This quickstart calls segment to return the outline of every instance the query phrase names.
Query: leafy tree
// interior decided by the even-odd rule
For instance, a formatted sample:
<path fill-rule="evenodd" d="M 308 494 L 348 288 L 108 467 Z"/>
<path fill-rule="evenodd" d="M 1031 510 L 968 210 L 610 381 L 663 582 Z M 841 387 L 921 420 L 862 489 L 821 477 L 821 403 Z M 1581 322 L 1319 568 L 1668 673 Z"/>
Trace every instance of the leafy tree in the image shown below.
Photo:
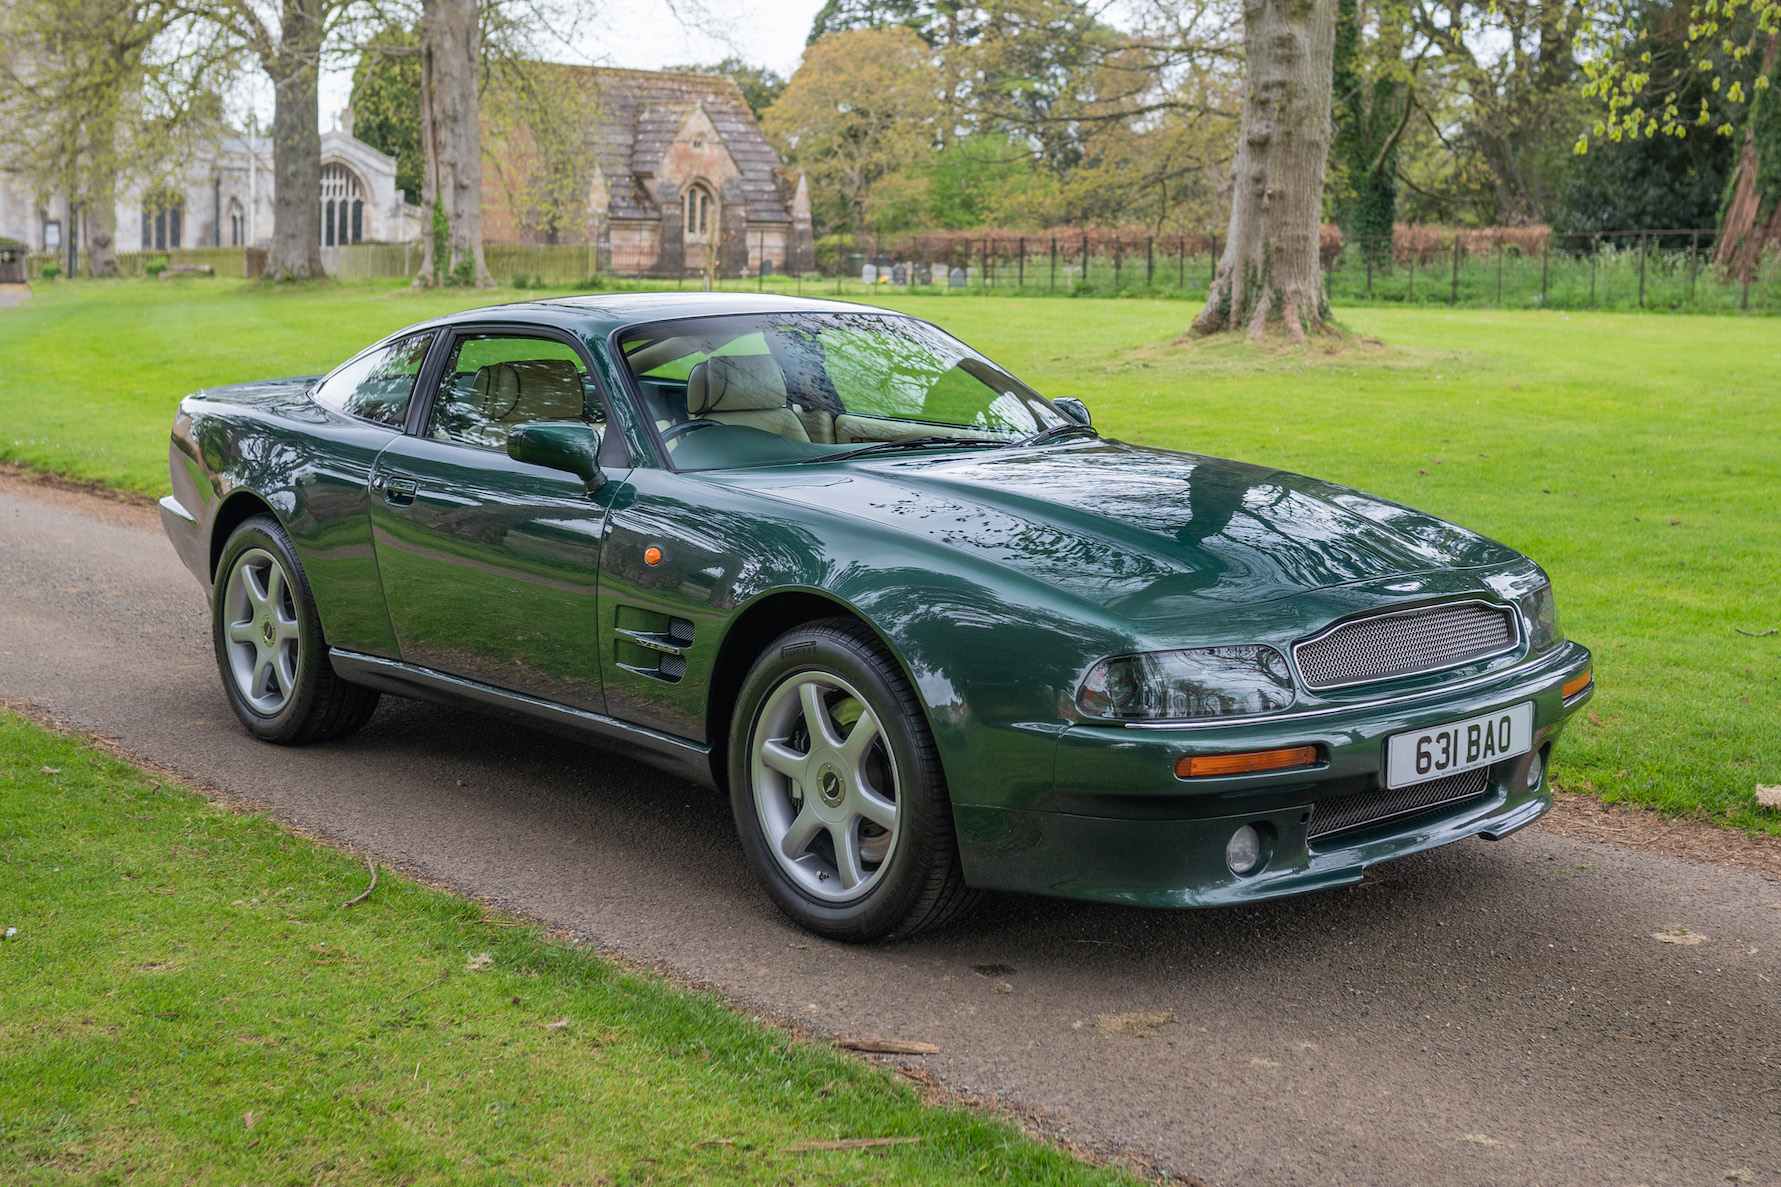
<path fill-rule="evenodd" d="M 1598 139 L 1572 163 L 1553 222 L 1556 229 L 1578 232 L 1648 228 L 1703 228 L 1715 226 L 1737 155 L 1730 137 L 1711 135 L 1675 136 Z M 1688 12 L 1674 3 L 1654 2 L 1644 6 L 1630 51 L 1642 58 L 1648 52 L 1656 69 L 1668 73 L 1687 63 Z M 1697 111 L 1701 100 L 1711 97 L 1711 82 L 1697 72 L 1687 75 L 1675 89 L 1679 108 Z"/>
<path fill-rule="evenodd" d="M 940 109 L 940 76 L 928 46 L 910 30 L 902 27 L 831 33 L 812 45 L 778 101 L 768 110 L 762 124 L 788 162 L 805 167 L 812 185 L 813 206 L 820 206 L 827 229 L 872 229 L 894 196 L 900 203 L 908 200 L 907 170 L 932 158 L 937 143 L 935 121 Z"/>
<path fill-rule="evenodd" d="M 1335 125 L 1329 183 L 1336 217 L 1347 239 L 1360 239 L 1378 262 L 1390 263 L 1390 241 L 1396 219 L 1399 147 L 1417 109 L 1412 74 L 1407 78 L 1400 39 L 1391 23 L 1365 20 L 1360 0 L 1338 0 L 1333 66 L 1333 104 Z M 1369 22 L 1378 34 L 1370 43 L 1365 34 Z"/>
<path fill-rule="evenodd" d="M 738 56 L 729 56 L 715 64 L 671 66 L 667 70 L 674 72 L 727 76 L 736 83 L 752 113 L 758 120 L 784 91 L 787 81 L 771 68 L 751 65 Z"/>
<path fill-rule="evenodd" d="M 213 127 L 221 108 L 220 94 L 236 65 L 227 46 L 196 35 L 181 6 L 156 0 L 12 0 L 0 5 L 0 37 L 13 51 L 0 58 L 0 127 L 22 172 L 39 193 L 61 192 L 68 202 L 65 243 L 72 257 L 79 247 L 78 222 L 85 217 L 89 269 L 95 277 L 117 273 L 116 196 L 120 184 L 129 179 L 153 188 L 187 161 L 195 137 Z"/>
<path fill-rule="evenodd" d="M 369 44 L 362 48 L 354 69 L 351 103 L 356 137 L 398 159 L 396 184 L 410 202 L 420 199 L 424 168 L 420 113 L 420 62 L 418 53 L 391 54 L 385 48 L 418 49 L 419 35 L 409 27 L 391 25 L 374 34 Z"/>
<path fill-rule="evenodd" d="M 949 229 L 967 229 L 987 225 L 1042 221 L 1045 211 L 1055 200 L 1055 180 L 1035 168 L 1029 145 L 1005 134 L 985 133 L 956 142 L 944 149 L 927 169 L 927 222 L 932 226 Z"/>
<path fill-rule="evenodd" d="M 815 45 L 822 37 L 833 33 L 900 26 L 908 28 L 933 43 L 932 30 L 938 9 L 955 8 L 959 5 L 919 0 L 827 0 L 814 19 L 806 45 Z"/>

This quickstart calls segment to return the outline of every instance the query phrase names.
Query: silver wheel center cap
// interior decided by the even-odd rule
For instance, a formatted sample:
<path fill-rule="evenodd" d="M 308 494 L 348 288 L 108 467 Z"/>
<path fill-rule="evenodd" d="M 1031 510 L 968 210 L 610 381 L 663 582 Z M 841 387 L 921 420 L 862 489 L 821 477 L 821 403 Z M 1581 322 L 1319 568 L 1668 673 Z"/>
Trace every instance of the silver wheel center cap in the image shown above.
<path fill-rule="evenodd" d="M 839 805 L 844 797 L 845 785 L 840 771 L 832 765 L 825 764 L 819 771 L 817 776 L 818 792 L 823 802 L 831 808 Z"/>
<path fill-rule="evenodd" d="M 273 622 L 268 618 L 262 622 L 261 633 L 266 643 L 269 644 L 274 643 L 275 633 Z"/>

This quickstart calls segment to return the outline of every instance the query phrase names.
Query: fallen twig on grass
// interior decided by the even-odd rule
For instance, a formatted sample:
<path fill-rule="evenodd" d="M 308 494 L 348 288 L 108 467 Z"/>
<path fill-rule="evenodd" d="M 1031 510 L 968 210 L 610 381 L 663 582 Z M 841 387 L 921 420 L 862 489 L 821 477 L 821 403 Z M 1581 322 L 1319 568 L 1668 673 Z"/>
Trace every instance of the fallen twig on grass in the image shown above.
<path fill-rule="evenodd" d="M 940 1048 L 930 1043 L 889 1039 L 862 1039 L 842 1038 L 835 1041 L 840 1048 L 866 1053 L 919 1055 L 939 1053 Z"/>
<path fill-rule="evenodd" d="M 450 976 L 450 970 L 446 969 L 435 981 L 417 988 L 395 999 L 393 1004 L 403 1002 L 416 995 L 440 984 Z"/>
<path fill-rule="evenodd" d="M 785 1152 L 790 1153 L 855 1150 L 892 1146 L 919 1142 L 924 1139 L 917 1136 L 868 1139 L 852 1139 L 798 1143 L 785 1147 Z"/>
<path fill-rule="evenodd" d="M 367 854 L 366 862 L 370 875 L 370 884 L 361 894 L 341 904 L 341 909 L 348 908 L 367 899 L 375 889 L 377 882 L 377 872 L 371 857 Z"/>

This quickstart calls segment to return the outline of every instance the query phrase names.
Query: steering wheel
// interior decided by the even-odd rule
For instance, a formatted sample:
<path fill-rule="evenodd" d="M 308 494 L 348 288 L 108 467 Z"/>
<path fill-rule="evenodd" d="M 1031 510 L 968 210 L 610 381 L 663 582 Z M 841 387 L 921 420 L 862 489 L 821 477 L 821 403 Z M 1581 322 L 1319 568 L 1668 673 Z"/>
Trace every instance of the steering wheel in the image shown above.
<path fill-rule="evenodd" d="M 661 437 L 664 443 L 690 432 L 700 428 L 721 425 L 723 422 L 707 418 L 695 418 L 670 427 L 661 431 Z"/>

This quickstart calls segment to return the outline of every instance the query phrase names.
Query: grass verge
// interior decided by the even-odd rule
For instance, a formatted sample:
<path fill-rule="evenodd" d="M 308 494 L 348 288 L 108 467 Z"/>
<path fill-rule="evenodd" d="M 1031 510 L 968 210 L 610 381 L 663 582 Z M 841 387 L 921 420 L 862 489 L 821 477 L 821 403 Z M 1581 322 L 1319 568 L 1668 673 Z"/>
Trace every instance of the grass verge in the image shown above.
<path fill-rule="evenodd" d="M 954 1106 L 926 1106 L 916 1089 L 895 1075 L 740 1015 L 709 997 L 627 972 L 530 927 L 488 917 L 479 905 L 383 871 L 366 903 L 341 907 L 368 884 L 362 860 L 301 838 L 265 817 L 242 815 L 0 709 L 0 934 L 0 1022 L 0 1181 L 24 1184 L 97 1182 L 286 1183 L 1000 1183 L 1110 1184 L 1135 1181 L 1118 1170 L 1091 1168 L 998 1119 Z M 861 1150 L 810 1149 L 810 1142 L 896 1137 L 900 1143 Z"/>
<path fill-rule="evenodd" d="M 1051 394 L 1084 397 L 1105 432 L 1132 440 L 1256 461 L 1345 483 L 1439 514 L 1530 553 L 1553 574 L 1567 631 L 1597 650 L 1600 694 L 1557 752 L 1556 777 L 1568 788 L 1781 835 L 1781 814 L 1757 804 L 1754 788 L 1781 783 L 1781 636 L 1760 634 L 1781 626 L 1781 454 L 1773 394 L 1780 351 L 1769 319 L 1365 308 L 1338 311 L 1363 340 L 1331 352 L 1254 352 L 1234 343 L 1179 341 L 1193 310 L 1180 301 L 967 299 L 880 290 L 872 298 L 938 322 Z M 534 292 L 415 292 L 387 285 L 268 288 L 214 279 L 40 285 L 38 299 L 0 315 L 0 345 L 14 371 L 0 394 L 0 458 L 156 495 L 166 488 L 166 433 L 177 398 L 198 386 L 325 369 L 381 334 L 455 307 L 534 296 Z"/>

